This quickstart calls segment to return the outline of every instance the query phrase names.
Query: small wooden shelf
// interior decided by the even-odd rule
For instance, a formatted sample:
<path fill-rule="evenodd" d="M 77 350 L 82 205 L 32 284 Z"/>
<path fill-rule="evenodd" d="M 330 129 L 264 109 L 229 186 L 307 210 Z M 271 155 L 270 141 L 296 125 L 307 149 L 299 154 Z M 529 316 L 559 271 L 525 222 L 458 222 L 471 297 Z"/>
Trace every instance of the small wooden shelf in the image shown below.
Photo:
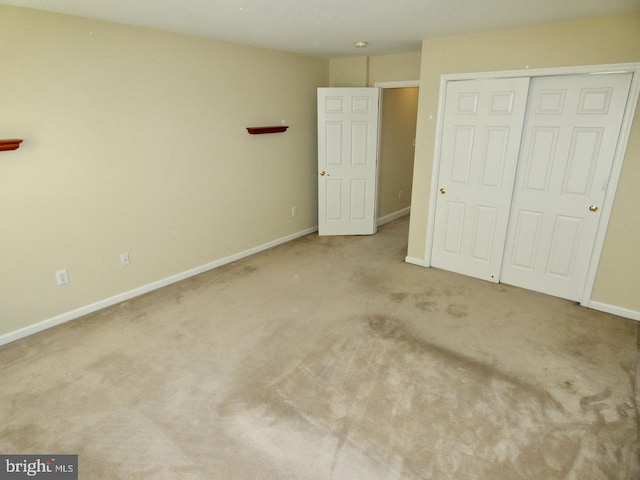
<path fill-rule="evenodd" d="M 251 127 L 247 127 L 247 131 L 253 135 L 260 134 L 279 133 L 284 132 L 290 127 L 286 126 L 278 125 L 280 126 L 273 126 Z"/>
<path fill-rule="evenodd" d="M 5 140 L 0 140 L 0 151 L 3 151 L 14 150 L 18 149 L 20 145 L 23 141 L 22 139 L 3 139 Z"/>

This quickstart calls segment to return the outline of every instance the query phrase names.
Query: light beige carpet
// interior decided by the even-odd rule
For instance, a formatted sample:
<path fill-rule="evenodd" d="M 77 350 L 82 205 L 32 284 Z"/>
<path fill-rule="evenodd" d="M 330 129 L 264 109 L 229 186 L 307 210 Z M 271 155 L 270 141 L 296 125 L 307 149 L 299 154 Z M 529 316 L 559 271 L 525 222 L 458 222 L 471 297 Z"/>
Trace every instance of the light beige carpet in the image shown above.
<path fill-rule="evenodd" d="M 638 327 L 635 322 L 583 308 L 571 302 L 519 289 L 404 263 L 408 225 L 406 218 L 384 226 L 376 236 L 323 238 L 313 235 L 0 348 L 0 453 L 78 453 L 81 479 L 323 479 L 590 480 L 639 478 L 636 388 Z"/>

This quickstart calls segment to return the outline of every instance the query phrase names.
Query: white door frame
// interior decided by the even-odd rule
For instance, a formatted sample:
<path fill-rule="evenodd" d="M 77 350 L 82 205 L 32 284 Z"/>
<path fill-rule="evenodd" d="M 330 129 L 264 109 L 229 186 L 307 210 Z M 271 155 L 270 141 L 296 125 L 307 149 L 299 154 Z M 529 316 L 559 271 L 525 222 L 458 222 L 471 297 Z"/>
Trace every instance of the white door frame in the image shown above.
<path fill-rule="evenodd" d="M 435 204 L 437 200 L 437 191 L 440 161 L 441 141 L 443 126 L 446 85 L 449 81 L 497 78 L 555 76 L 577 74 L 599 74 L 628 72 L 633 73 L 627 104 L 621 126 L 618 147 L 615 153 L 595 240 L 591 259 L 588 269 L 580 305 L 589 306 L 607 229 L 611 214 L 616 191 L 624 158 L 638 98 L 640 94 L 640 62 L 629 63 L 531 69 L 491 72 L 466 73 L 458 74 L 442 74 L 440 80 L 438 110 L 435 141 L 427 226 L 427 234 L 424 259 L 424 266 L 431 267 L 431 254 L 435 222 Z"/>
<path fill-rule="evenodd" d="M 408 81 L 402 81 L 380 82 L 375 82 L 373 87 L 383 88 L 381 89 L 390 88 L 397 88 L 416 87 L 420 87 L 420 80 L 410 80 Z"/>

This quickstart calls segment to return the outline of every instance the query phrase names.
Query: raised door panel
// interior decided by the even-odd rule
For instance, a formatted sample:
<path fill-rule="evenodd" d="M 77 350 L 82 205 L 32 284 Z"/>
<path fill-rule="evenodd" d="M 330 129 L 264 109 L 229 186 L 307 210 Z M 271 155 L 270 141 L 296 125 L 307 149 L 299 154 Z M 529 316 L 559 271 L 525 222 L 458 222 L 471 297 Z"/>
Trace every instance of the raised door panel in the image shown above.
<path fill-rule="evenodd" d="M 342 221 L 344 218 L 342 205 L 343 203 L 342 196 L 343 186 L 342 188 L 343 180 L 328 180 L 324 183 L 325 193 L 324 197 L 325 199 L 325 212 L 326 218 L 330 221 Z"/>
<path fill-rule="evenodd" d="M 343 138 L 343 122 L 338 122 L 334 121 L 332 122 L 327 122 L 325 126 L 324 149 L 323 162 L 325 166 L 339 166 L 343 164 L 343 156 L 342 152 Z"/>

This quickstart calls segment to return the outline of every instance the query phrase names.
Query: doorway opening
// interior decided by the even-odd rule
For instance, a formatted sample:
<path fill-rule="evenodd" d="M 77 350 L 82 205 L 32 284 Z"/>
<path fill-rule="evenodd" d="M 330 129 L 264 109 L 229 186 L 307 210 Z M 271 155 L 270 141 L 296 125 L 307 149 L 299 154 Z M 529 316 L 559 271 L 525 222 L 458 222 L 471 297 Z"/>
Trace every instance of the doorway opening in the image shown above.
<path fill-rule="evenodd" d="M 318 93 L 318 235 L 370 235 L 376 232 L 377 226 L 408 214 L 410 209 L 418 97 L 418 81 L 377 84 L 373 87 L 319 87 Z M 382 109 L 384 89 L 395 89 L 387 94 L 386 107 Z M 385 116 L 385 126 L 380 119 Z"/>
<path fill-rule="evenodd" d="M 376 204 L 377 224 L 379 226 L 406 215 L 410 212 L 414 160 L 419 87 L 419 82 L 395 82 L 375 83 L 376 87 L 381 88 L 378 176 L 378 183 Z"/>

